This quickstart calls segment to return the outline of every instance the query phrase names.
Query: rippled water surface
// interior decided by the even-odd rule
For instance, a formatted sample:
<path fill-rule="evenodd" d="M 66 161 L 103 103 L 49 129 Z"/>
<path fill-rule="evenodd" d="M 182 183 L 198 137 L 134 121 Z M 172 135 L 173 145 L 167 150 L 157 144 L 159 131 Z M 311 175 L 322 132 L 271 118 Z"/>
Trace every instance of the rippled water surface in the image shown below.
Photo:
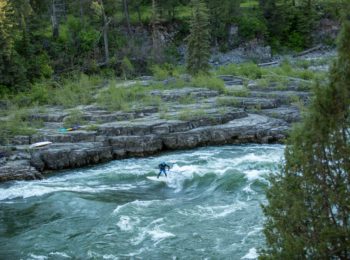
<path fill-rule="evenodd" d="M 201 148 L 196 150 L 168 153 L 160 156 L 142 159 L 130 159 L 113 162 L 91 168 L 62 172 L 41 181 L 7 183 L 0 186 L 0 259 L 187 259 L 256 259 L 257 251 L 264 243 L 262 232 L 263 217 L 260 205 L 265 199 L 263 190 L 266 185 L 265 177 L 267 173 L 276 171 L 283 155 L 283 145 L 248 145 Z M 157 165 L 162 161 L 169 162 L 172 166 L 167 183 L 155 182 L 145 178 L 157 174 Z"/>

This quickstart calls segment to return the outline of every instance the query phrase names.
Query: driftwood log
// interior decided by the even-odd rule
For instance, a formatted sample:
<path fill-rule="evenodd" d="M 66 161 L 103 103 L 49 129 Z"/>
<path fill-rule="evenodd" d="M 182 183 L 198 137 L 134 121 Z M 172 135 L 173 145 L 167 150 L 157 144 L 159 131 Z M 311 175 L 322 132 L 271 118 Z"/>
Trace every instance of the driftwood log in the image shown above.
<path fill-rule="evenodd" d="M 320 45 L 318 45 L 314 47 L 301 52 L 294 55 L 293 57 L 297 57 L 305 55 L 321 49 L 323 47 L 320 43 Z"/>

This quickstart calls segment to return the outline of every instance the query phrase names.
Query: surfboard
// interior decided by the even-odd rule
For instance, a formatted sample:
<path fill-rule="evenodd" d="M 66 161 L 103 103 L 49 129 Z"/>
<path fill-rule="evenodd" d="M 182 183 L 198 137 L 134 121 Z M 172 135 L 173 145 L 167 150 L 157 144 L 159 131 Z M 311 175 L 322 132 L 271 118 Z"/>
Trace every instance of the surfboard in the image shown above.
<path fill-rule="evenodd" d="M 166 182 L 168 181 L 167 177 L 163 176 L 161 176 L 158 178 L 155 176 L 149 176 L 146 178 L 152 181 L 161 182 Z"/>
<path fill-rule="evenodd" d="M 49 141 L 46 141 L 42 142 L 38 142 L 30 145 L 29 148 L 34 148 L 46 146 L 50 144 L 51 144 L 53 143 Z"/>

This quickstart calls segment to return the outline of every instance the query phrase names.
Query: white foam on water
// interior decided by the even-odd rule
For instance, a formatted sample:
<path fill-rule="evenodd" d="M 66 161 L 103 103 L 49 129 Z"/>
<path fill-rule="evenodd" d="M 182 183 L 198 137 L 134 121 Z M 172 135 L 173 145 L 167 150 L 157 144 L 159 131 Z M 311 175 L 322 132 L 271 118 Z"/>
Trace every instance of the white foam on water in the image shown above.
<path fill-rule="evenodd" d="M 234 204 L 225 205 L 219 206 L 197 206 L 193 209 L 187 210 L 179 210 L 178 212 L 183 215 L 188 216 L 195 216 L 203 219 L 209 219 L 222 218 L 227 216 L 239 210 L 242 210 L 247 204 L 247 203 L 239 201 L 238 201 Z"/>
<path fill-rule="evenodd" d="M 197 165 L 189 165 L 179 166 L 178 164 L 174 164 L 171 170 L 176 172 L 187 173 L 199 173 L 201 167 Z"/>
<path fill-rule="evenodd" d="M 135 225 L 139 224 L 140 222 L 139 218 L 131 218 L 128 216 L 123 216 L 125 215 L 121 216 L 118 223 L 117 224 L 121 231 L 131 231 L 133 230 Z"/>
<path fill-rule="evenodd" d="M 138 245 L 142 243 L 145 239 L 150 238 L 154 243 L 155 241 L 154 245 L 156 245 L 162 241 L 166 239 L 171 237 L 175 237 L 175 235 L 174 234 L 160 229 L 160 227 L 157 227 L 151 230 L 143 229 L 136 238 L 132 239 L 131 242 L 134 245 Z"/>
<path fill-rule="evenodd" d="M 82 184 L 73 186 L 69 186 L 69 184 L 63 183 L 48 183 L 42 182 L 36 181 L 38 182 L 21 182 L 14 185 L 8 188 L 4 189 L 0 189 L 0 201 L 5 200 L 18 198 L 22 198 L 39 197 L 48 194 L 58 192 L 66 192 L 89 193 L 98 193 L 106 191 L 129 190 L 137 186 L 130 184 L 119 184 L 115 186 L 102 185 L 95 187 L 89 187 Z"/>
<path fill-rule="evenodd" d="M 176 236 L 173 233 L 167 232 L 163 230 L 162 230 L 158 227 L 157 226 L 154 230 L 150 230 L 146 232 L 151 236 L 151 238 L 154 242 L 155 240 L 155 245 L 156 245 L 162 241 L 167 238 L 174 237 Z"/>
<path fill-rule="evenodd" d="M 117 207 L 118 208 L 114 209 L 113 214 L 118 214 L 119 212 L 120 211 L 126 207 L 132 206 L 133 207 L 137 209 L 139 209 L 144 208 L 149 206 L 156 201 L 160 201 L 158 200 L 154 200 L 146 201 L 134 200 L 136 201 L 129 202 L 125 204 L 117 206 Z"/>
<path fill-rule="evenodd" d="M 162 230 L 161 227 L 165 225 L 163 224 L 164 220 L 163 218 L 158 218 L 149 223 L 147 226 L 139 228 L 139 230 L 140 230 L 138 234 L 135 238 L 131 239 L 131 244 L 136 245 L 138 245 L 148 238 L 155 242 L 154 245 L 158 244 L 159 243 L 165 239 L 172 237 L 176 237 L 175 236 L 174 234 L 167 231 Z"/>
<path fill-rule="evenodd" d="M 173 192 L 179 192 L 183 189 L 183 185 L 186 180 L 189 179 L 193 179 L 193 173 L 185 172 L 170 172 L 168 175 L 166 183 L 167 186 L 176 190 Z"/>
<path fill-rule="evenodd" d="M 244 173 L 247 178 L 249 181 L 253 181 L 258 179 L 262 179 L 262 175 L 266 174 L 269 171 L 263 170 L 258 170 L 254 169 L 252 170 L 245 170 Z"/>
<path fill-rule="evenodd" d="M 259 256 L 257 252 L 256 248 L 251 248 L 248 253 L 241 258 L 242 259 L 257 259 Z"/>
<path fill-rule="evenodd" d="M 105 259 L 110 259 L 115 260 L 119 259 L 119 257 L 112 255 L 103 255 L 102 258 Z"/>
<path fill-rule="evenodd" d="M 49 255 L 52 256 L 56 256 L 66 258 L 73 258 L 71 257 L 70 256 L 63 252 L 50 252 Z"/>
<path fill-rule="evenodd" d="M 45 260 L 49 258 L 46 256 L 41 255 L 29 254 L 28 258 L 29 256 L 28 260 Z"/>
<path fill-rule="evenodd" d="M 249 183 L 245 188 L 244 186 L 243 191 L 247 193 L 253 194 L 257 194 L 256 193 L 255 191 L 251 189 L 251 183 Z"/>

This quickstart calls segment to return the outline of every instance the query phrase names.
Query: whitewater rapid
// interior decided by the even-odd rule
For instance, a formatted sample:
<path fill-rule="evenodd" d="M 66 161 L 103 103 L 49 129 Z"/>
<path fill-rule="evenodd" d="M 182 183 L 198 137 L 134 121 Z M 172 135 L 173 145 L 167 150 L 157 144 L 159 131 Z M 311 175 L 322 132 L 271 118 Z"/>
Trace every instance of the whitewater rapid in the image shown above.
<path fill-rule="evenodd" d="M 0 185 L 0 259 L 123 259 L 127 258 L 156 259 L 257 259 L 259 249 L 265 242 L 262 234 L 263 218 L 260 204 L 265 202 L 264 189 L 267 184 L 266 175 L 278 171 L 278 166 L 283 157 L 284 145 L 241 145 L 237 146 L 209 147 L 186 151 L 172 152 L 149 158 L 120 160 L 89 168 L 59 172 L 42 181 L 18 181 Z M 146 176 L 154 176 L 158 173 L 157 166 L 163 160 L 172 166 L 166 183 L 149 181 Z"/>

